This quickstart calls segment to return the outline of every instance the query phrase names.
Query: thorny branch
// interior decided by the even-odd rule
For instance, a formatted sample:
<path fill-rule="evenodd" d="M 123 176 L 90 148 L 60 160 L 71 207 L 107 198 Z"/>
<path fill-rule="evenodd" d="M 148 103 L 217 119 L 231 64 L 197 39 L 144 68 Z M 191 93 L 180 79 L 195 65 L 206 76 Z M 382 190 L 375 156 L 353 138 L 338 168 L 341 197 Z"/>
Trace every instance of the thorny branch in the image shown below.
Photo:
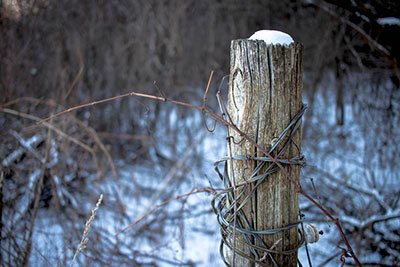
<path fill-rule="evenodd" d="M 163 102 L 169 102 L 181 106 L 199 111 L 225 126 L 232 129 L 239 134 L 239 136 L 246 140 L 253 145 L 260 151 L 264 153 L 271 161 L 274 164 L 280 169 L 289 182 L 295 183 L 296 190 L 317 207 L 331 222 L 335 224 L 344 243 L 349 253 L 354 260 L 357 266 L 362 266 L 357 256 L 349 242 L 340 223 L 340 219 L 331 214 L 328 210 L 310 195 L 304 191 L 300 183 L 291 178 L 289 174 L 278 160 L 277 157 L 272 156 L 265 147 L 259 144 L 244 132 L 237 127 L 230 119 L 228 114 L 226 114 L 224 110 L 222 116 L 216 113 L 204 105 L 201 106 L 195 105 L 185 102 L 169 98 L 131 91 L 131 92 L 79 105 L 72 107 L 50 116 L 38 122 L 39 124 L 79 109 L 104 103 L 132 96 L 134 96 L 148 99 Z M 206 192 L 212 192 L 214 191 L 206 188 L 196 188 L 186 194 L 177 196 L 174 198 L 164 201 L 153 208 L 134 222 L 122 229 L 120 233 L 125 231 L 136 224 L 155 211 L 173 200 L 177 200 L 188 196 L 195 193 Z M 217 96 L 218 102 L 223 103 L 218 94 Z M 208 90 L 207 88 L 203 100 L 207 99 L 206 94 Z M 210 78 L 207 87 L 208 89 L 210 82 Z M 229 119 L 224 119 L 226 115 Z"/>

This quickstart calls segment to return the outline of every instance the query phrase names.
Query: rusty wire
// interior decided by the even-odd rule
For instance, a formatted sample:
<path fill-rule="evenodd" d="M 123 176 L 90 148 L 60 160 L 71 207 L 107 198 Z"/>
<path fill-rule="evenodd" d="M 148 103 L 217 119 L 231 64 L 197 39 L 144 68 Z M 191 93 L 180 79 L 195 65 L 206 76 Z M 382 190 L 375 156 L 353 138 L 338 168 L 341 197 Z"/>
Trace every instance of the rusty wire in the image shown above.
<path fill-rule="evenodd" d="M 220 226 L 221 235 L 220 254 L 225 264 L 231 266 L 224 254 L 224 246 L 230 249 L 234 255 L 238 255 L 254 263 L 264 266 L 263 257 L 268 256 L 276 267 L 278 265 L 274 258 L 274 254 L 278 254 L 289 255 L 297 252 L 299 248 L 304 242 L 303 234 L 299 230 L 300 239 L 297 245 L 292 249 L 283 251 L 275 249 L 273 244 L 271 248 L 264 242 L 263 235 L 271 235 L 297 227 L 302 222 L 300 218 L 296 223 L 289 224 L 278 228 L 257 230 L 252 228 L 243 210 L 243 208 L 250 199 L 255 197 L 256 188 L 272 175 L 282 169 L 268 156 L 230 155 L 215 162 L 215 169 L 220 178 L 223 182 L 226 190 L 221 192 L 216 195 L 212 202 L 213 209 L 217 217 L 218 222 Z M 296 132 L 300 127 L 302 118 L 307 107 L 304 105 L 302 109 L 296 114 L 269 149 L 269 155 L 274 154 L 281 155 L 289 146 Z M 247 160 L 253 160 L 257 162 L 256 166 L 248 177 L 247 176 L 244 183 L 233 185 L 231 179 L 228 174 L 228 161 L 245 161 Z M 283 165 L 294 165 L 305 166 L 305 158 L 300 154 L 288 159 L 278 157 L 276 161 Z M 249 250 L 251 255 L 243 251 L 239 250 L 234 242 L 245 243 Z M 264 172 L 259 173 L 268 162 L 269 165 Z M 228 146 L 231 146 L 229 135 L 227 138 Z M 223 162 L 223 172 L 219 169 Z M 258 245 L 255 244 L 254 240 L 258 240 Z M 238 240 L 237 235 L 243 237 Z M 242 199 L 240 203 L 236 200 Z M 244 190 L 250 188 L 252 190 Z"/>

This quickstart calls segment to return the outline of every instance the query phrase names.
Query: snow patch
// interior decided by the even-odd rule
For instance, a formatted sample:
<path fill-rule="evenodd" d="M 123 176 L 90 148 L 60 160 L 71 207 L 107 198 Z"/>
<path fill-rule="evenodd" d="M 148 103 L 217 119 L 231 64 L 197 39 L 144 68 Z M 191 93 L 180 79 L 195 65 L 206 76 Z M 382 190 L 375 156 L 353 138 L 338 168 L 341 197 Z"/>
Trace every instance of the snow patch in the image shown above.
<path fill-rule="evenodd" d="M 384 26 L 385 25 L 395 25 L 400 26 L 400 18 L 392 17 L 385 17 L 377 19 L 377 23 Z"/>
<path fill-rule="evenodd" d="M 289 35 L 286 33 L 280 31 L 272 30 L 262 30 L 255 32 L 255 33 L 247 39 L 252 40 L 262 40 L 268 44 L 274 44 L 272 45 L 278 44 L 285 45 L 289 45 L 294 42 L 293 38 Z"/>

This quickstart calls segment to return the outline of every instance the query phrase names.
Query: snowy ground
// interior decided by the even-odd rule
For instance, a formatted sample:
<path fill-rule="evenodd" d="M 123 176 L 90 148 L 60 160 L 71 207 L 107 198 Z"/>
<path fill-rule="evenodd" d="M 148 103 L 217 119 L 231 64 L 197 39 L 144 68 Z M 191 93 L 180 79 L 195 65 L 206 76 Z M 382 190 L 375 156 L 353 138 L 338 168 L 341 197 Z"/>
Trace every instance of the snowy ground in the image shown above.
<path fill-rule="evenodd" d="M 161 169 L 156 166 L 128 166 L 123 162 L 119 162 L 119 179 L 108 179 L 96 189 L 96 194 L 104 193 L 104 203 L 123 203 L 126 207 L 123 218 L 114 212 L 113 207 L 102 206 L 92 228 L 98 227 L 109 234 L 109 242 L 120 242 L 123 250 L 128 254 L 133 247 L 144 254 L 139 256 L 145 263 L 148 258 L 154 260 L 155 254 L 166 261 L 159 260 L 159 266 L 169 266 L 173 265 L 169 260 L 175 262 L 191 262 L 199 266 L 223 266 L 219 253 L 219 235 L 216 217 L 210 210 L 211 195 L 203 193 L 190 196 L 183 207 L 181 201 L 172 201 L 163 208 L 174 215 L 180 208 L 195 207 L 191 214 L 199 214 L 184 219 L 184 223 L 179 219 L 173 221 L 167 228 L 163 244 L 156 244 L 132 239 L 138 229 L 134 227 L 116 237 L 117 233 L 142 216 L 162 201 L 162 196 L 174 187 L 174 177 L 168 173 L 176 174 L 175 166 Z M 305 142 L 303 147 L 308 163 L 325 171 L 327 175 L 350 175 L 346 182 L 355 186 L 359 192 L 366 191 L 372 192 L 367 179 L 362 175 L 363 169 L 355 163 L 363 160 L 362 151 L 365 144 L 360 132 L 353 120 L 351 106 L 346 105 L 348 126 L 338 129 L 335 125 L 335 108 L 321 96 L 316 99 L 316 105 L 324 108 L 324 113 L 314 113 L 309 125 L 318 129 L 318 139 Z M 225 155 L 225 129 L 220 125 L 214 133 L 209 133 L 204 129 L 195 138 L 195 147 L 200 147 L 204 160 L 201 166 L 197 166 L 183 176 L 187 182 L 177 191 L 173 191 L 172 196 L 186 193 L 195 188 L 211 186 L 221 189 L 222 185 L 214 170 L 213 163 Z M 39 263 L 50 266 L 58 265 L 69 262 L 70 258 L 63 258 L 65 246 L 64 241 L 66 235 L 56 218 L 40 217 L 34 236 L 34 249 L 30 260 L 33 266 Z M 319 242 L 308 246 L 308 250 L 314 266 L 320 266 L 324 261 L 324 266 L 338 266 L 340 253 L 338 232 L 334 225 L 325 219 L 306 212 L 306 220 L 318 217 L 318 221 L 313 221 L 324 233 Z M 327 155 L 323 154 L 343 133 L 352 147 L 335 147 L 339 157 L 333 153 Z M 360 225 L 364 221 L 357 214 L 349 215 L 337 208 L 337 213 L 345 223 Z M 186 164 L 191 156 L 191 147 L 179 147 L 178 152 L 177 163 Z M 322 177 L 314 177 L 316 184 L 322 183 L 331 187 L 344 189 L 342 181 L 336 181 Z M 352 194 L 351 202 L 354 208 L 361 208 L 365 200 L 363 195 Z M 309 266 L 305 246 L 299 250 L 299 259 L 303 266 Z M 173 152 L 161 142 L 158 147 L 165 155 L 173 157 Z M 74 203 L 74 205 L 82 205 L 86 213 L 90 215 L 90 209 L 94 207 L 95 203 Z M 305 211 L 311 204 L 303 199 L 300 207 Z M 132 188 L 133 181 L 140 181 L 141 188 Z M 172 112 L 171 123 L 176 123 L 177 115 Z M 381 202 L 385 202 L 376 191 L 375 198 Z M 303 183 L 309 183 L 310 177 L 304 175 Z M 399 210 L 387 209 L 388 216 Z M 72 256 L 75 248 L 69 248 L 68 257 Z M 189 124 L 198 123 L 199 117 L 193 119 Z M 145 221 L 154 218 L 152 213 L 143 220 Z M 399 229 L 399 223 L 394 221 L 394 229 Z M 375 260 L 377 256 L 371 255 L 367 256 Z M 146 192 L 146 188 L 158 188 Z M 322 151 L 320 155 L 314 151 Z M 346 152 L 344 158 L 342 152 Z M 47 252 L 46 256 L 41 254 Z"/>

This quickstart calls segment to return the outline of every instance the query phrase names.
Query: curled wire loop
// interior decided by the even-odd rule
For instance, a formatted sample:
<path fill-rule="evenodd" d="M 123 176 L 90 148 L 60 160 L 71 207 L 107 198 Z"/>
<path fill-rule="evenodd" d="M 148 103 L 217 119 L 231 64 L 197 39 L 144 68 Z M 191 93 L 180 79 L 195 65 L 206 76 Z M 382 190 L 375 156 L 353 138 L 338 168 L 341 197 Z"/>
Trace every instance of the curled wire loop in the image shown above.
<path fill-rule="evenodd" d="M 219 224 L 221 235 L 220 254 L 225 264 L 231 266 L 224 253 L 224 247 L 226 247 L 233 253 L 237 255 L 261 266 L 265 265 L 264 257 L 269 257 L 274 266 L 278 266 L 273 255 L 278 254 L 288 255 L 296 253 L 298 249 L 304 242 L 304 234 L 299 230 L 299 241 L 293 249 L 283 251 L 275 249 L 275 245 L 268 247 L 261 236 L 266 235 L 270 235 L 296 228 L 302 223 L 301 219 L 298 221 L 278 228 L 257 230 L 252 228 L 243 210 L 244 205 L 249 202 L 251 198 L 255 198 L 255 194 L 256 190 L 262 182 L 269 178 L 271 174 L 279 172 L 281 170 L 275 162 L 279 162 L 281 166 L 294 165 L 301 166 L 305 166 L 305 159 L 301 154 L 287 159 L 280 157 L 288 148 L 296 132 L 299 128 L 301 124 L 301 119 L 304 114 L 307 107 L 304 105 L 301 110 L 297 113 L 287 126 L 274 141 L 268 150 L 269 154 L 273 153 L 278 156 L 274 159 L 266 156 L 234 155 L 222 158 L 214 163 L 215 170 L 224 184 L 225 189 L 215 195 L 211 203 Z M 231 180 L 228 174 L 228 161 L 246 161 L 248 160 L 256 161 L 258 163 L 247 178 L 241 183 L 232 186 Z M 238 247 L 243 247 L 244 243 L 249 252 L 242 251 Z M 235 235 L 239 235 L 243 238 L 235 238 Z M 221 171 L 221 165 L 223 165 L 223 171 Z M 267 163 L 271 163 L 265 168 Z"/>

